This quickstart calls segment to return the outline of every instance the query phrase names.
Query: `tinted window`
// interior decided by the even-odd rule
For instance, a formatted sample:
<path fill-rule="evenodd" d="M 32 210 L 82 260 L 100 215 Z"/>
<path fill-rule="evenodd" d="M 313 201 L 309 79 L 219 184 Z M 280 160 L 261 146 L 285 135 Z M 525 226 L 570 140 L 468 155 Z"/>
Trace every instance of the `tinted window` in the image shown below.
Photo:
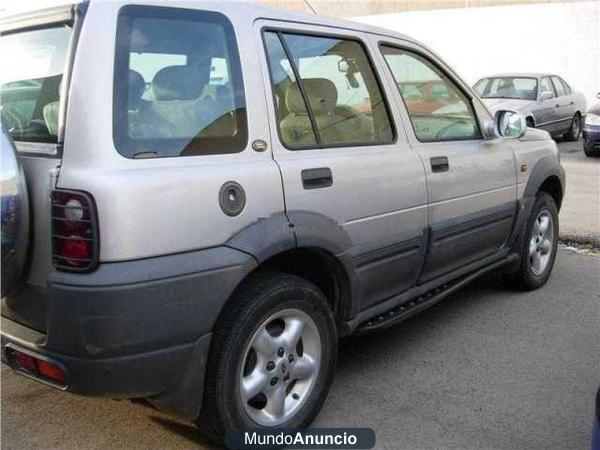
<path fill-rule="evenodd" d="M 265 39 L 281 139 L 288 148 L 298 148 L 319 146 L 360 145 L 390 142 L 394 139 L 393 130 L 381 90 L 370 62 L 361 44 L 353 40 L 282 33 L 266 32 Z"/>
<path fill-rule="evenodd" d="M 566 93 L 566 92 L 562 82 L 561 82 L 560 78 L 556 77 L 557 76 L 552 76 L 552 81 L 555 88 L 556 94 L 559 97 L 567 94 Z"/>
<path fill-rule="evenodd" d="M 381 46 L 382 51 L 392 73 L 407 109 L 417 138 L 424 142 L 481 138 L 478 125 L 470 100 L 448 77 L 429 61 L 417 54 L 389 46 Z M 421 95 L 415 97 L 414 92 L 415 85 L 419 90 Z"/>
<path fill-rule="evenodd" d="M 486 78 L 481 80 L 475 85 L 475 89 L 482 98 L 507 98 L 514 99 L 535 100 L 537 97 L 537 79 L 526 77 L 495 77 L 491 78 Z"/>
<path fill-rule="evenodd" d="M 0 72 L 0 116 L 2 124 L 15 141 L 45 142 L 57 143 L 60 94 L 61 83 L 68 53 L 69 42 L 72 30 L 65 26 L 6 35 L 0 38 L 0 59 L 3 63 Z"/>
<path fill-rule="evenodd" d="M 543 77 L 540 82 L 540 93 L 549 92 L 551 93 L 553 98 L 555 95 L 554 88 L 551 82 L 549 77 Z"/>
<path fill-rule="evenodd" d="M 127 6 L 121 9 L 118 23 L 114 110 L 114 136 L 116 147 L 124 156 L 136 158 L 197 155 L 240 152 L 245 148 L 247 141 L 246 111 L 241 70 L 234 32 L 230 23 L 223 15 L 211 12 L 151 7 Z"/>

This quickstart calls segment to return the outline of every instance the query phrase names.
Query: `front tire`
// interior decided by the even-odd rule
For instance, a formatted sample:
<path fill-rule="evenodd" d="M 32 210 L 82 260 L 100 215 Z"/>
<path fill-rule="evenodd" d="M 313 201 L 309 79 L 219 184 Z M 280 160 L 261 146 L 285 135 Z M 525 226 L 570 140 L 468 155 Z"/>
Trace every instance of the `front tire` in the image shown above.
<path fill-rule="evenodd" d="M 222 443 L 226 429 L 255 428 L 301 428 L 310 424 L 319 411 L 326 397 L 334 375 L 337 353 L 337 338 L 335 322 L 327 300 L 318 288 L 304 279 L 283 273 L 268 272 L 252 275 L 235 293 L 226 306 L 214 329 L 207 369 L 202 410 L 196 421 L 200 432 L 216 442 Z"/>
<path fill-rule="evenodd" d="M 556 255 L 559 232 L 558 209 L 552 196 L 545 192 L 539 192 L 528 220 L 526 227 L 520 255 L 521 259 L 519 267 L 516 272 L 504 275 L 505 280 L 511 285 L 522 290 L 533 290 L 541 287 L 546 283 L 552 271 Z"/>

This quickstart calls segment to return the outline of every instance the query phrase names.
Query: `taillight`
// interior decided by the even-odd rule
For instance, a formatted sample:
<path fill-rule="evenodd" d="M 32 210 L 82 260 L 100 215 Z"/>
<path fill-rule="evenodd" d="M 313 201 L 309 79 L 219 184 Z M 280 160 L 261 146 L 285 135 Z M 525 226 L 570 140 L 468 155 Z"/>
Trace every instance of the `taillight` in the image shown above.
<path fill-rule="evenodd" d="M 67 271 L 83 272 L 95 269 L 98 263 L 99 241 L 96 206 L 93 197 L 88 193 L 82 191 L 64 190 L 53 190 L 52 195 L 52 235 L 53 261 L 56 268 Z"/>
<path fill-rule="evenodd" d="M 9 365 L 15 370 L 26 375 L 48 382 L 63 388 L 67 386 L 67 377 L 66 370 L 62 364 L 57 361 L 53 361 L 39 355 L 7 346 L 5 354 Z"/>

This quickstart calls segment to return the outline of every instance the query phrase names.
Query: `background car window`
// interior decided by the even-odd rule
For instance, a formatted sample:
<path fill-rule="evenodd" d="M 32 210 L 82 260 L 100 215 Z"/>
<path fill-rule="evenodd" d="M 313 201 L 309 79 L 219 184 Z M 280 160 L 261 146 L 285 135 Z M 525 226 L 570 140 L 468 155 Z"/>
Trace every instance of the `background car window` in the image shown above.
<path fill-rule="evenodd" d="M 555 95 L 554 88 L 551 82 L 549 77 L 543 77 L 540 82 L 540 94 L 541 94 L 545 92 L 550 92 L 552 95 L 553 98 Z"/>
<path fill-rule="evenodd" d="M 153 7 L 126 6 L 121 10 L 118 23 L 117 54 L 114 100 L 114 137 L 116 147 L 124 156 L 136 158 L 183 156 L 239 152 L 245 148 L 247 141 L 246 111 L 240 62 L 232 26 L 223 15 L 211 12 Z"/>
<path fill-rule="evenodd" d="M 476 83 L 475 89 L 482 98 L 501 98 L 531 100 L 537 99 L 537 79 L 526 77 L 493 77 L 491 78 L 485 78 Z"/>
<path fill-rule="evenodd" d="M 42 142 L 57 143 L 60 94 L 60 89 L 68 51 L 69 42 L 72 31 L 71 27 L 64 27 L 36 30 L 2 36 L 0 40 L 0 57 L 3 63 L 0 73 L 0 113 L 1 123 L 15 141 Z"/>
<path fill-rule="evenodd" d="M 315 146 L 359 145 L 389 142 L 394 139 L 393 130 L 381 90 L 363 47 L 357 41 L 342 39 L 281 33 L 282 43 L 277 33 L 267 31 L 265 38 L 281 137 L 284 144 L 289 148 L 299 148 Z M 283 43 L 287 48 L 293 61 L 293 68 L 284 50 Z M 300 83 L 294 77 L 294 72 L 299 73 Z"/>
<path fill-rule="evenodd" d="M 482 136 L 470 101 L 462 91 L 435 66 L 419 55 L 397 48 L 383 45 L 381 49 L 396 82 L 409 114 L 417 139 L 424 142 L 469 139 L 478 139 Z M 418 85 L 423 94 L 422 98 L 413 98 L 405 87 Z"/>
<path fill-rule="evenodd" d="M 566 95 L 566 92 L 562 82 L 559 77 L 553 76 L 551 77 L 555 89 L 557 97 L 563 96 Z"/>

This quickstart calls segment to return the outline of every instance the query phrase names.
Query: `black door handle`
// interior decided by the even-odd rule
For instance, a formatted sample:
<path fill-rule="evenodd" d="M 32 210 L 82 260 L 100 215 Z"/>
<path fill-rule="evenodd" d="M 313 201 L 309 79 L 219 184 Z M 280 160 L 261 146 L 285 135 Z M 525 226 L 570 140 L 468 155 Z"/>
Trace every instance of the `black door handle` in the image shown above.
<path fill-rule="evenodd" d="M 333 185 L 333 181 L 332 173 L 330 168 L 323 168 L 304 169 L 301 173 L 302 181 L 304 189 L 315 189 L 328 187 Z"/>
<path fill-rule="evenodd" d="M 440 156 L 442 157 L 432 157 L 430 160 L 431 164 L 432 172 L 436 173 L 439 172 L 445 172 L 449 171 L 449 165 L 448 158 L 444 156 Z"/>

